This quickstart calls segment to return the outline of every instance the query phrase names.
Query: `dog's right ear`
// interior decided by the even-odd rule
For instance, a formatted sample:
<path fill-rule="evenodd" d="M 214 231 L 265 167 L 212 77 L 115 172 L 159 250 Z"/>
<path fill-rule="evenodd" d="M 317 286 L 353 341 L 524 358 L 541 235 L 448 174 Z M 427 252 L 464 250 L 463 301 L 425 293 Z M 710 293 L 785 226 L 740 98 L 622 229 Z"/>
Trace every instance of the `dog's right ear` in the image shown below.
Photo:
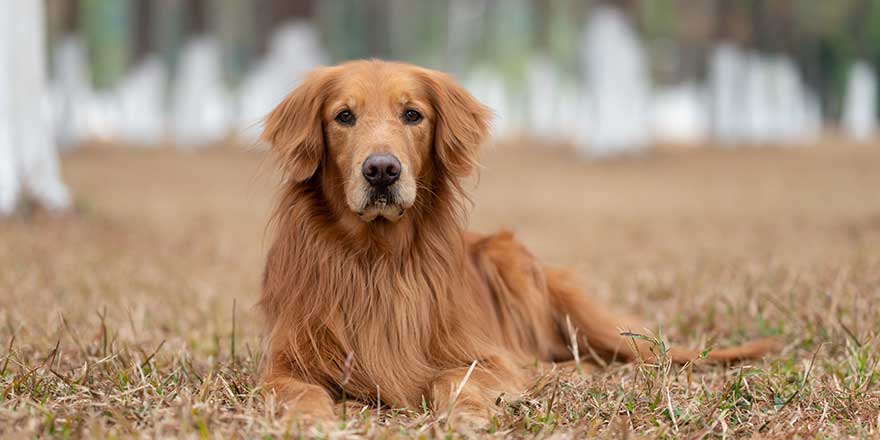
<path fill-rule="evenodd" d="M 324 143 L 321 113 L 330 79 L 329 68 L 320 68 L 311 72 L 301 84 L 289 95 L 266 117 L 261 140 L 271 145 L 272 149 L 277 156 L 284 173 L 295 182 L 302 182 L 314 175 L 324 156 Z"/>

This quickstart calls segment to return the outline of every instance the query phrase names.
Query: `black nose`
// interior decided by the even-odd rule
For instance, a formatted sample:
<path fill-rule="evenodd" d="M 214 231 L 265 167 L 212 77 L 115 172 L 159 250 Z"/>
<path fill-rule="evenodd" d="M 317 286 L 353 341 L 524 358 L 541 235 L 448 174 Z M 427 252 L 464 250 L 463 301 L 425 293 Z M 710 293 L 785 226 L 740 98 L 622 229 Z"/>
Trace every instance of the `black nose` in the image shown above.
<path fill-rule="evenodd" d="M 362 166 L 362 173 L 366 180 L 373 186 L 388 186 L 394 183 L 399 179 L 401 171 L 401 165 L 398 159 L 393 155 L 385 153 L 381 154 L 373 154 L 367 157 Z"/>

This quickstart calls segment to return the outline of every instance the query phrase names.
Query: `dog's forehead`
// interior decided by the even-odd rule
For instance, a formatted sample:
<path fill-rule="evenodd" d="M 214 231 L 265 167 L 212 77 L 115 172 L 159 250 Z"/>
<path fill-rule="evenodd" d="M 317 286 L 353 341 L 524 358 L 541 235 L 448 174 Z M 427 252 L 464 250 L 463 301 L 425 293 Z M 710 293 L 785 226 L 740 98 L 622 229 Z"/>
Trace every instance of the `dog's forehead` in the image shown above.
<path fill-rule="evenodd" d="M 424 84 L 414 70 L 405 65 L 386 63 L 372 62 L 348 66 L 341 71 L 337 80 L 334 94 L 337 100 L 345 101 L 348 106 L 362 106 L 372 103 L 378 103 L 382 102 L 394 105 L 401 105 L 414 101 L 426 101 L 428 97 L 428 91 Z"/>

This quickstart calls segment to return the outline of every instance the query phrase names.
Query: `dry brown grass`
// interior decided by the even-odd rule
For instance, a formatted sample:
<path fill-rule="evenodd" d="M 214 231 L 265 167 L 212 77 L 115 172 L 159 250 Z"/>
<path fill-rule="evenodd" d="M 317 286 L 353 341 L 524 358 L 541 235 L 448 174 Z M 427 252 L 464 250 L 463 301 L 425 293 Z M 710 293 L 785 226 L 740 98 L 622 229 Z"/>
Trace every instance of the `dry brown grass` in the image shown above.
<path fill-rule="evenodd" d="M 570 155 L 499 148 L 486 157 L 472 221 L 475 230 L 512 229 L 544 260 L 578 268 L 592 293 L 661 327 L 662 338 L 704 348 L 771 334 L 781 335 L 787 346 L 765 361 L 729 366 L 616 365 L 580 375 L 550 372 L 525 396 L 505 396 L 500 402 L 504 416 L 479 433 L 435 420 L 420 407 L 402 411 L 349 405 L 346 420 L 319 430 L 281 421 L 255 388 L 260 342 L 256 302 L 266 241 L 264 226 L 273 190 L 271 173 L 259 173 L 262 155 L 222 151 L 187 154 L 125 150 L 80 151 L 64 159 L 65 176 L 78 197 L 77 213 L 61 218 L 22 216 L 0 224 L 0 436 L 145 437 L 243 437 L 296 435 L 405 437 L 489 434 L 516 437 L 623 436 L 629 432 L 649 437 L 754 436 L 758 437 L 880 436 L 880 148 L 823 148 L 793 150 L 693 151 L 660 154 L 645 158 L 593 162 L 573 160 Z M 536 168 L 543 178 L 530 179 Z"/>

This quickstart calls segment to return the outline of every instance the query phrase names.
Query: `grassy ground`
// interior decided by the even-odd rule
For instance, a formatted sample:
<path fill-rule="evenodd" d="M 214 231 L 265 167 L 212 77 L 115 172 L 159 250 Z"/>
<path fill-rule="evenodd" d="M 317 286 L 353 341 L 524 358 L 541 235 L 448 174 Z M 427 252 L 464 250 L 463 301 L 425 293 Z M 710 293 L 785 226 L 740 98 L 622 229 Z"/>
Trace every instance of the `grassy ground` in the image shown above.
<path fill-rule="evenodd" d="M 544 260 L 576 267 L 591 293 L 623 309 L 639 313 L 669 340 L 702 348 L 740 342 L 759 335 L 781 334 L 786 347 L 764 361 L 728 366 L 615 365 L 584 375 L 550 372 L 524 396 L 506 396 L 500 403 L 504 414 L 484 434 L 517 437 L 622 437 L 630 433 L 649 437 L 830 436 L 880 436 L 880 148 L 826 148 L 794 150 L 680 152 L 599 162 L 577 161 L 567 154 L 498 149 L 487 155 L 471 221 L 477 231 L 510 228 Z M 64 217 L 22 216 L 0 224 L 0 436 L 145 437 L 249 437 L 290 434 L 370 437 L 476 435 L 417 410 L 389 410 L 349 405 L 346 421 L 318 431 L 283 422 L 255 387 L 261 323 L 253 307 L 258 297 L 262 260 L 269 239 L 264 229 L 273 190 L 270 167 L 261 155 L 222 151 L 193 154 L 123 150 L 84 150 L 64 158 L 64 175 L 78 198 L 76 213 Z"/>

